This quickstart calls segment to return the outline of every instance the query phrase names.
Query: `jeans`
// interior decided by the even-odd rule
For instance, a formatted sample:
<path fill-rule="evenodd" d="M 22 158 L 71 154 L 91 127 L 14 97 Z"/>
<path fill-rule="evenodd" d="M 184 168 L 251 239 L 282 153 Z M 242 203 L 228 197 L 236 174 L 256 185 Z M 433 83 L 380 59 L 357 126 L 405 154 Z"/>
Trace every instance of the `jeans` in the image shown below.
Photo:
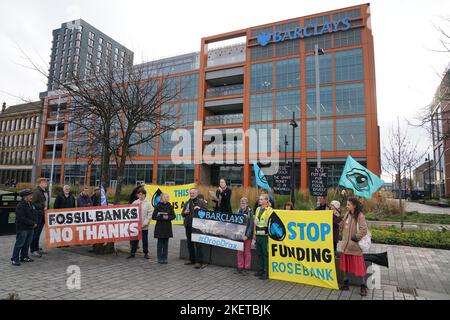
<path fill-rule="evenodd" d="M 160 262 L 167 261 L 168 257 L 168 250 L 169 238 L 158 238 L 157 241 L 157 256 L 158 262 Z"/>
<path fill-rule="evenodd" d="M 143 252 L 144 254 L 148 254 L 148 230 L 142 230 L 142 240 Z M 130 240 L 131 250 L 131 255 L 135 255 L 138 246 L 139 240 L 132 240 L 131 242 Z"/>
<path fill-rule="evenodd" d="M 241 269 L 245 269 L 250 270 L 251 266 L 251 247 L 252 241 L 253 240 L 249 239 L 244 241 L 244 251 L 237 251 L 237 260 L 238 268 Z"/>
<path fill-rule="evenodd" d="M 34 252 L 39 251 L 39 244 L 40 236 L 44 227 L 45 222 L 44 217 L 44 215 L 42 215 L 38 214 L 38 217 L 37 226 L 34 230 L 33 238 L 30 246 L 31 252 Z"/>
<path fill-rule="evenodd" d="M 192 231 L 192 227 L 186 227 L 187 247 L 188 245 L 189 254 L 189 258 L 191 262 L 195 263 L 195 262 L 199 263 L 203 263 L 203 254 L 202 249 L 199 244 L 196 243 L 191 241 Z"/>
<path fill-rule="evenodd" d="M 259 259 L 260 267 L 260 271 L 264 273 L 268 273 L 268 241 L 267 236 L 258 236 L 257 234 L 256 239 L 256 249 Z"/>
<path fill-rule="evenodd" d="M 28 252 L 29 252 L 30 245 L 33 239 L 34 230 L 25 230 L 21 231 L 18 231 L 16 235 L 16 240 L 13 251 L 13 255 L 11 259 L 13 261 L 19 261 L 19 259 L 29 258 Z"/>

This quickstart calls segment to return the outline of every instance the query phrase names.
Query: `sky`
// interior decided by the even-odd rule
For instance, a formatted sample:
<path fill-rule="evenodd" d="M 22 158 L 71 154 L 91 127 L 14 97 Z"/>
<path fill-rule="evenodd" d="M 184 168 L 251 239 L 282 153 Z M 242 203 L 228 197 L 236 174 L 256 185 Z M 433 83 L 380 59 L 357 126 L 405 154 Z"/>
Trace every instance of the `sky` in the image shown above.
<path fill-rule="evenodd" d="M 12 105 L 27 100 L 38 100 L 39 93 L 46 90 L 46 79 L 30 68 L 19 47 L 47 70 L 50 59 L 52 30 L 60 27 L 61 23 L 81 18 L 135 52 L 135 63 L 191 52 L 199 51 L 201 38 L 235 30 L 364 3 L 367 1 L 341 0 L 279 0 L 275 1 L 259 0 L 196 1 L 174 0 L 155 1 L 137 0 L 120 1 L 114 0 L 19 0 L 0 0 L 2 9 L 0 13 L 0 73 L 0 101 Z M 371 21 L 374 38 L 377 93 L 378 121 L 381 134 L 381 151 L 387 144 L 389 130 L 398 117 L 413 141 L 417 142 L 419 151 L 431 151 L 431 143 L 422 128 L 407 128 L 405 119 L 413 119 L 419 110 L 430 103 L 443 74 L 450 61 L 450 53 L 436 52 L 443 49 L 439 41 L 443 37 L 436 28 L 438 26 L 450 32 L 450 11 L 450 0 L 372 0 L 371 5 Z"/>

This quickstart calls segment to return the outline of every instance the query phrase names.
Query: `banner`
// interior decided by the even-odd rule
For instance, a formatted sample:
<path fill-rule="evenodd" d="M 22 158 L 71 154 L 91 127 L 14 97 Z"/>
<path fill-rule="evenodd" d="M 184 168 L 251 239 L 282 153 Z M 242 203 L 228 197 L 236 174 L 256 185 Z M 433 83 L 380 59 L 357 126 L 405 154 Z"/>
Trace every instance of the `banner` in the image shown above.
<path fill-rule="evenodd" d="M 172 222 L 172 224 L 183 225 L 183 218 L 181 215 L 183 206 L 190 199 L 189 192 L 190 188 L 195 188 L 195 184 L 187 184 L 185 185 L 173 186 L 151 185 L 145 185 L 145 189 L 147 192 L 147 198 L 153 208 L 159 203 L 161 194 L 166 193 L 169 195 L 170 202 L 175 210 L 176 217 Z M 156 224 L 156 221 L 152 220 L 152 224 Z"/>
<path fill-rule="evenodd" d="M 317 197 L 320 196 L 327 196 L 327 169 L 325 168 L 320 168 L 316 167 L 311 170 L 310 175 L 310 194 Z"/>
<path fill-rule="evenodd" d="M 113 205 L 115 206 L 95 207 L 86 207 L 69 209 L 47 210 L 45 213 L 45 234 L 47 246 L 52 247 L 76 245 L 139 240 L 142 238 L 142 230 L 141 211 L 139 205 Z"/>
<path fill-rule="evenodd" d="M 338 289 L 333 243 L 332 211 L 290 211 L 278 210 L 273 212 L 269 220 L 268 228 L 269 234 L 269 263 L 268 270 L 270 279 L 275 279 L 334 289 Z"/>
<path fill-rule="evenodd" d="M 192 241 L 240 251 L 244 251 L 243 244 L 247 221 L 247 215 L 233 214 L 200 210 L 194 214 L 192 228 Z"/>
<path fill-rule="evenodd" d="M 352 190 L 355 195 L 366 198 L 371 198 L 372 194 L 380 188 L 385 182 L 376 175 L 360 164 L 349 155 L 348 155 L 345 166 L 342 173 L 339 183 L 339 185 Z"/>
<path fill-rule="evenodd" d="M 274 175 L 273 176 L 274 181 L 273 184 L 273 189 L 275 194 L 285 195 L 289 195 L 291 191 L 291 166 L 287 165 L 280 165 L 279 168 L 278 172 Z"/>

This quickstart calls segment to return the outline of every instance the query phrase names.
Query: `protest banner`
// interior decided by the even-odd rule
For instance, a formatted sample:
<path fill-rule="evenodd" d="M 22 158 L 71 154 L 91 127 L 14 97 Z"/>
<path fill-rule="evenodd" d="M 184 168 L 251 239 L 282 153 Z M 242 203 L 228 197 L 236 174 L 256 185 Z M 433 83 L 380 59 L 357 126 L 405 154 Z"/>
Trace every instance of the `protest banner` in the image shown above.
<path fill-rule="evenodd" d="M 333 243 L 332 211 L 292 211 L 276 210 L 269 219 L 268 229 L 269 233 L 269 278 L 334 289 L 338 289 Z"/>
<path fill-rule="evenodd" d="M 313 196 L 326 196 L 327 194 L 327 172 L 326 168 L 320 168 L 316 167 L 311 170 L 310 175 L 310 194 Z"/>
<path fill-rule="evenodd" d="M 273 175 L 273 189 L 275 194 L 284 195 L 289 195 L 291 191 L 291 166 L 287 165 L 280 165 L 279 169 L 277 173 Z"/>
<path fill-rule="evenodd" d="M 211 211 L 200 210 L 194 213 L 192 228 L 192 241 L 240 251 L 244 251 L 243 244 L 247 220 L 246 219 L 246 215 L 224 213 Z"/>
<path fill-rule="evenodd" d="M 142 238 L 142 231 L 141 210 L 139 205 L 113 205 L 115 206 L 71 208 L 67 209 L 47 210 L 45 213 L 45 233 L 47 246 L 52 247 L 76 245 L 139 240 Z"/>
<path fill-rule="evenodd" d="M 145 185 L 145 189 L 147 192 L 147 198 L 153 208 L 159 203 L 161 194 L 166 193 L 169 195 L 170 202 L 175 210 L 176 218 L 172 222 L 172 224 L 183 225 L 183 218 L 181 215 L 183 206 L 190 198 L 189 194 L 189 190 L 195 187 L 195 184 L 187 184 L 185 185 L 172 186 L 154 185 Z M 153 219 L 152 224 L 156 223 Z"/>

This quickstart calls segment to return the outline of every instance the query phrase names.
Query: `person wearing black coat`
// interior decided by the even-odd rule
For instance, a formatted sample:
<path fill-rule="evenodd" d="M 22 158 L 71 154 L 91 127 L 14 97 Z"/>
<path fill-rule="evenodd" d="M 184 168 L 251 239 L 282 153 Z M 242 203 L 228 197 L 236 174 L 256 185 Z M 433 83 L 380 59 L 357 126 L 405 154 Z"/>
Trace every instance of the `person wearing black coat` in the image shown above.
<path fill-rule="evenodd" d="M 70 192 L 70 186 L 66 185 L 63 187 L 63 191 L 58 194 L 55 200 L 54 205 L 54 209 L 73 208 L 77 207 L 76 206 L 75 199 L 74 195 Z"/>
<path fill-rule="evenodd" d="M 168 250 L 169 238 L 173 237 L 172 226 L 172 222 L 170 222 L 176 218 L 175 213 L 173 208 L 169 201 L 169 195 L 164 192 L 161 196 L 161 200 L 154 209 L 152 216 L 152 219 L 157 221 L 155 226 L 154 233 L 154 238 L 157 238 L 157 255 L 158 263 L 163 264 L 168 264 Z"/>
<path fill-rule="evenodd" d="M 18 203 L 15 211 L 16 217 L 16 239 L 11 260 L 13 265 L 17 266 L 21 265 L 20 261 L 25 262 L 30 262 L 34 261 L 28 256 L 30 245 L 33 239 L 34 230 L 38 225 L 38 217 L 32 202 L 33 192 L 27 189 L 21 191 L 19 194 L 23 199 Z"/>
<path fill-rule="evenodd" d="M 215 210 L 224 213 L 232 213 L 231 202 L 231 196 L 232 192 L 230 188 L 227 185 L 225 180 L 221 178 L 219 187 L 216 192 L 216 197 L 220 200 L 216 201 Z"/>

